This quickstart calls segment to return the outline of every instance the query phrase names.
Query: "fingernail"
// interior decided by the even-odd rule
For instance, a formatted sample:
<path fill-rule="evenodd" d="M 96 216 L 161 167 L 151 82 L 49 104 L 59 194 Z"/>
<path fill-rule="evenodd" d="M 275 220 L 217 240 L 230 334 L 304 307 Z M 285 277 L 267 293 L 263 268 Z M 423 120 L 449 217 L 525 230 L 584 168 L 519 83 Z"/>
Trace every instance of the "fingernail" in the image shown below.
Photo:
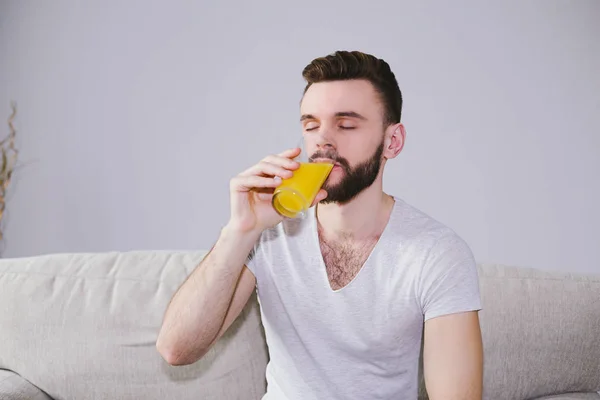
<path fill-rule="evenodd" d="M 282 180 L 282 178 L 278 176 L 276 176 L 275 175 L 274 180 L 276 183 L 280 183 Z"/>

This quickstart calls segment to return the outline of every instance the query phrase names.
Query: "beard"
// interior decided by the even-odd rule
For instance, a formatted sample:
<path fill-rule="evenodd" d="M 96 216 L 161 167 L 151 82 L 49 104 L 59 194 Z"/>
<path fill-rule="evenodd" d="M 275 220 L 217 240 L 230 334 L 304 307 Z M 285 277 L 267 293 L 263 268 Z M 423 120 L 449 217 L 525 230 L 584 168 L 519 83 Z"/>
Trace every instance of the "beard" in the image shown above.
<path fill-rule="evenodd" d="M 351 167 L 347 159 L 339 156 L 335 150 L 318 151 L 310 157 L 310 159 L 323 158 L 327 158 L 339 163 L 344 173 L 339 182 L 334 184 L 329 183 L 329 179 L 327 179 L 322 188 L 327 191 L 327 197 L 319 203 L 325 204 L 334 203 L 341 204 L 345 204 L 349 202 L 364 190 L 372 185 L 380 172 L 384 145 L 383 139 L 372 156 L 367 160 L 353 167 Z"/>

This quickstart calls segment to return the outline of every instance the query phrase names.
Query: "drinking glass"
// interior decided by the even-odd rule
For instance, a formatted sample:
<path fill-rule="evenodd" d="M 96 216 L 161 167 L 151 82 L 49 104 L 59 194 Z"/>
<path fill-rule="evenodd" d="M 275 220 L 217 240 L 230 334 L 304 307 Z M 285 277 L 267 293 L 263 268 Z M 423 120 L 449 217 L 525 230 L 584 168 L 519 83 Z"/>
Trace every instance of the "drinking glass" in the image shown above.
<path fill-rule="evenodd" d="M 300 163 L 300 167 L 293 171 L 293 176 L 282 180 L 281 184 L 275 189 L 272 201 L 273 207 L 281 216 L 289 218 L 305 218 L 309 209 L 322 186 L 329 175 L 334 165 L 333 161 L 327 160 L 310 161 L 304 145 L 304 139 L 302 138 L 297 147 L 301 148 L 301 152 L 294 160 Z"/>

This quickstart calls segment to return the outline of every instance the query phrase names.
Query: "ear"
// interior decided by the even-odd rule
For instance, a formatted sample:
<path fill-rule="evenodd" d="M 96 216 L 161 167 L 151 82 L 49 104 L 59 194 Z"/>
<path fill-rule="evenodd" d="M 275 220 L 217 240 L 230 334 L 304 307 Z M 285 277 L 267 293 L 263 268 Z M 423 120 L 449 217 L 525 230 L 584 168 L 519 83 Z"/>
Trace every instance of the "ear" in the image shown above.
<path fill-rule="evenodd" d="M 389 159 L 395 158 L 402 150 L 405 143 L 406 133 L 404 125 L 402 123 L 398 123 L 388 127 L 388 132 L 386 132 L 386 140 L 384 152 L 385 157 Z"/>

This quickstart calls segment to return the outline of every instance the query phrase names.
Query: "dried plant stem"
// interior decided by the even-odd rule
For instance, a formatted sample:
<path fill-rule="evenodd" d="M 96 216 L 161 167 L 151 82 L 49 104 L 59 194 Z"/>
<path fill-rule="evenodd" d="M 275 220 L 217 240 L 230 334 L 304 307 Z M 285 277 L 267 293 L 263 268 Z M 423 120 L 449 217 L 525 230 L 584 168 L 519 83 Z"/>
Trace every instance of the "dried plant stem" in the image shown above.
<path fill-rule="evenodd" d="M 0 150 L 2 154 L 2 158 L 0 166 L 0 224 L 4 215 L 6 201 L 6 192 L 11 180 L 12 174 L 17 161 L 18 151 L 15 146 L 16 130 L 13 124 L 16 114 L 16 106 L 13 101 L 11 105 L 12 112 L 8 120 L 9 132 L 8 136 L 1 141 L 0 142 Z M 0 240 L 3 240 L 3 234 L 0 228 Z"/>

